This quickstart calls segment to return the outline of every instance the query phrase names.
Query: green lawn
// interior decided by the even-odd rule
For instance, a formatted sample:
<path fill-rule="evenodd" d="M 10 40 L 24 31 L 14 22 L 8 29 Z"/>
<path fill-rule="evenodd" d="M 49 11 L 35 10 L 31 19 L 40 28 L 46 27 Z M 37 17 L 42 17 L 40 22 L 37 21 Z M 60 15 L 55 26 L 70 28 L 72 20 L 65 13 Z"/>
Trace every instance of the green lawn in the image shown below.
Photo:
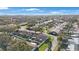
<path fill-rule="evenodd" d="M 45 51 L 46 48 L 48 48 L 48 44 L 49 42 L 46 43 L 46 42 L 39 47 L 39 51 Z M 52 35 L 48 35 L 50 43 L 51 42 L 52 42 L 54 38 Z"/>
<path fill-rule="evenodd" d="M 50 41 L 52 42 L 54 39 L 54 37 L 52 35 Z"/>
<path fill-rule="evenodd" d="M 48 38 L 51 43 L 54 39 L 54 37 L 52 35 L 48 34 Z"/>
<path fill-rule="evenodd" d="M 39 51 L 45 51 L 46 48 L 48 48 L 48 44 L 46 43 L 43 44 L 43 45 L 39 47 Z"/>

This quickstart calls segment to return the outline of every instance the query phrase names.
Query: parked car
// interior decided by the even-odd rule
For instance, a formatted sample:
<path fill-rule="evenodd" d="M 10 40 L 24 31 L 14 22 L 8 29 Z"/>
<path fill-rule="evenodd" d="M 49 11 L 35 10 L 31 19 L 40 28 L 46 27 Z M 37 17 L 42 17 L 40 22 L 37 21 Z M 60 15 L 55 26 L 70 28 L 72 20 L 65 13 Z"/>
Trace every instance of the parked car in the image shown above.
<path fill-rule="evenodd" d="M 58 34 L 57 33 L 53 31 L 53 32 L 48 33 L 52 35 L 58 36 Z"/>

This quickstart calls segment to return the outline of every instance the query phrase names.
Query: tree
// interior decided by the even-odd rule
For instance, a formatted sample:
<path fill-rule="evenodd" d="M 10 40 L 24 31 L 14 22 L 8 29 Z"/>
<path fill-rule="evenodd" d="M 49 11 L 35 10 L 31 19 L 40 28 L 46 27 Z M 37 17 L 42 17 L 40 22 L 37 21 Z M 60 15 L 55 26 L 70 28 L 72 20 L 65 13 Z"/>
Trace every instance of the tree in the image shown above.
<path fill-rule="evenodd" d="M 21 40 L 17 40 L 15 43 L 11 44 L 8 48 L 8 50 L 15 51 L 27 51 L 32 50 L 32 47 L 27 44 L 26 41 Z"/>
<path fill-rule="evenodd" d="M 62 36 L 58 36 L 57 39 L 58 41 L 62 41 Z"/>
<path fill-rule="evenodd" d="M 5 33 L 1 33 L 3 34 L 0 34 L 0 46 L 3 50 L 7 50 L 8 43 L 10 42 L 12 38 L 8 35 L 10 34 Z"/>

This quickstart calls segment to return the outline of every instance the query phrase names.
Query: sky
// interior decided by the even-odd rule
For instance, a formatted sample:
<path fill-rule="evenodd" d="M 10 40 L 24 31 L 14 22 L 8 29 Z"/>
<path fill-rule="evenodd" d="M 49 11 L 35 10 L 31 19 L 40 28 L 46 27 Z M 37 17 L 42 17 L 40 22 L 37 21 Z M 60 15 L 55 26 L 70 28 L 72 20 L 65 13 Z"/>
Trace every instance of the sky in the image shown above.
<path fill-rule="evenodd" d="M 79 14 L 79 7 L 0 7 L 0 15 L 62 15 L 66 14 L 70 15 L 75 14 Z"/>

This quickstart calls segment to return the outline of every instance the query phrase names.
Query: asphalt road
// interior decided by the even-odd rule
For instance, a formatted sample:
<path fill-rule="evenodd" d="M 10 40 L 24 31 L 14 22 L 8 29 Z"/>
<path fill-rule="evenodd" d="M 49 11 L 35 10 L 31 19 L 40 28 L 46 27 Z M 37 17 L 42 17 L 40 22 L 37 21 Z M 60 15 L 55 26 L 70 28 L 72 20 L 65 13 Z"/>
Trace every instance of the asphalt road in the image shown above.
<path fill-rule="evenodd" d="M 65 22 L 59 25 L 55 28 L 51 28 L 50 30 L 51 32 L 54 31 L 58 33 L 58 31 L 59 33 L 62 28 L 63 30 L 63 27 L 68 23 Z M 51 49 L 54 50 L 58 44 L 57 37 L 58 36 L 53 36 L 54 38 L 54 40 L 53 40 Z"/>

